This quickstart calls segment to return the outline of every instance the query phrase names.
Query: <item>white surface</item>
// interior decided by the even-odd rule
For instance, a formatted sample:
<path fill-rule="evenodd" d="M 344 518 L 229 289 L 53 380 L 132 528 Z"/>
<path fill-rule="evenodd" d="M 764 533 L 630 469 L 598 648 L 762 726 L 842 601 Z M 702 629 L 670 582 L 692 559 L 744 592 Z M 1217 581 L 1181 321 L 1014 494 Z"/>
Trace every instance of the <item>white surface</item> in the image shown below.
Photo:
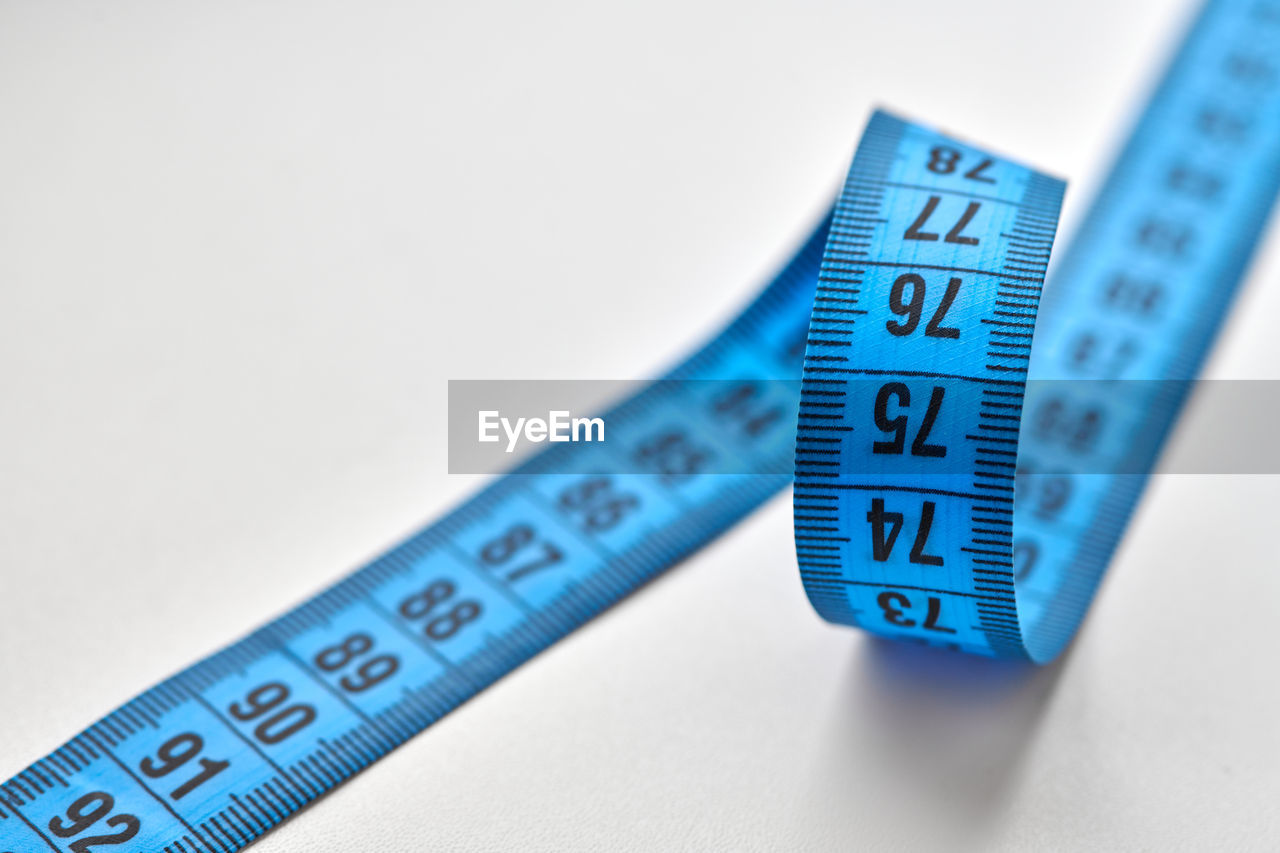
<path fill-rule="evenodd" d="M 477 482 L 444 475 L 446 379 L 647 376 L 732 313 L 811 221 L 838 179 L 873 101 L 946 126 L 1071 178 L 1069 226 L 1184 14 L 1181 2 L 799 3 L 602 3 L 176 2 L 9 2 L 0 7 L 0 701 L 0 777 L 9 775 L 118 703 L 315 591 L 473 489 Z M 1277 478 L 1159 478 L 1149 494 L 1080 640 L 1059 666 L 1033 674 L 884 646 L 819 622 L 805 603 L 794 571 L 787 500 L 778 499 L 723 540 L 499 684 L 259 844 L 256 851 L 829 850 L 931 846 L 1009 850 L 1276 848 L 1280 771 L 1280 693 L 1275 676 Z M 1214 376 L 1274 376 L 1280 251 L 1272 238 L 1214 359 Z"/>

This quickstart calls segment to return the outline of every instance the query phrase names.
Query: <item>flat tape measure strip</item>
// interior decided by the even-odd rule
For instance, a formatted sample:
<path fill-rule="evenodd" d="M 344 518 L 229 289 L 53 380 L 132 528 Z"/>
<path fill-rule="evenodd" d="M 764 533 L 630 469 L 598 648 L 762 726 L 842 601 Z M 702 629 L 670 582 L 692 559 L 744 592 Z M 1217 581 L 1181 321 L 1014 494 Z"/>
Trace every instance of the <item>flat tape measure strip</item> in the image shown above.
<path fill-rule="evenodd" d="M 806 590 L 823 616 L 890 635 L 993 655 L 1048 660 L 1073 633 L 1146 478 L 1105 471 L 1147 471 L 1182 402 L 1186 384 L 1079 382 L 1082 378 L 1177 379 L 1193 377 L 1221 321 L 1280 184 L 1280 1 L 1209 0 L 1186 38 L 1046 291 L 1042 322 L 1035 321 L 1063 184 L 1008 160 L 881 113 L 873 116 L 835 209 L 758 299 L 730 326 L 666 378 L 735 380 L 727 401 L 723 382 L 659 381 L 611 411 L 608 444 L 556 445 L 358 572 L 254 633 L 143 693 L 0 786 L 0 851 L 236 851 L 745 516 L 789 481 L 776 472 L 795 456 L 796 549 Z M 749 460 L 759 473 L 716 473 L 725 459 Z M 799 411 L 799 428 L 761 413 Z M 1014 504 L 1014 453 L 1025 476 Z"/>

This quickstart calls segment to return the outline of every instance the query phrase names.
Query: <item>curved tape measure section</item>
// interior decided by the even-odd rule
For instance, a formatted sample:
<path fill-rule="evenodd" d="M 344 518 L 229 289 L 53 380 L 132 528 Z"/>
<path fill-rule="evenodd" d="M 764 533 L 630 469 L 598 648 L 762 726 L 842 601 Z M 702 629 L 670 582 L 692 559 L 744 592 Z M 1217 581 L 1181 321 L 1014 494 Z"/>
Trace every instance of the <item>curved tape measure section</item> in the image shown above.
<path fill-rule="evenodd" d="M 839 206 L 756 301 L 720 335 L 667 376 L 608 413 L 610 442 L 555 446 L 354 574 L 250 635 L 143 693 L 0 785 L 0 851 L 229 853 L 238 850 L 718 534 L 784 487 L 798 439 L 781 413 L 797 410 L 802 355 L 847 357 L 847 369 L 995 375 L 1021 385 L 1016 337 L 985 334 L 996 309 L 1033 314 L 1021 275 L 1038 280 L 1060 185 L 1020 167 L 947 140 L 931 169 L 931 132 L 879 116 L 860 160 L 882 185 L 849 184 Z M 1205 8 L 1049 289 L 1030 373 L 1115 375 L 1110 358 L 1129 358 L 1124 377 L 1192 377 L 1217 326 L 1272 201 L 1280 171 L 1280 3 L 1215 0 Z M 1071 483 L 1020 494 L 1012 541 L 1000 524 L 983 525 L 992 555 L 964 551 L 973 521 L 936 501 L 929 533 L 922 538 L 922 477 L 955 479 L 954 492 L 974 494 L 976 449 L 953 452 L 953 410 L 983 403 L 976 391 L 996 383 L 946 384 L 931 429 L 922 432 L 940 377 L 871 375 L 855 406 L 824 406 L 824 378 L 851 385 L 853 374 L 805 373 L 805 423 L 850 421 L 851 435 L 896 444 L 903 415 L 902 458 L 924 464 L 938 445 L 953 469 L 893 468 L 903 460 L 837 439 L 835 472 L 869 471 L 885 503 L 859 505 L 837 518 L 850 543 L 805 549 L 806 585 L 824 615 L 878 630 L 951 642 L 979 652 L 1048 658 L 1071 632 L 1141 487 L 1141 476 L 1073 477 L 1079 459 L 1054 441 L 1066 428 L 1022 432 L 1018 461 Z M 1108 409 L 1107 422 L 1127 425 L 1096 445 L 1142 466 L 1171 421 L 1181 397 L 1163 392 L 1138 398 L 1123 418 Z M 967 613 L 906 587 L 834 585 L 818 578 L 858 580 L 865 570 L 873 583 L 904 580 L 887 572 L 920 571 L 921 585 L 950 590 Z M 805 462 L 797 491 L 797 523 L 823 512 L 833 489 L 812 486 L 826 466 Z M 882 351 L 860 336 L 866 327 L 893 322 L 901 333 Z M 923 268 L 963 247 L 979 254 L 961 270 Z M 841 293 L 866 260 L 877 260 L 868 293 Z M 1003 596 L 1006 609 L 978 607 L 976 573 Z M 1072 396 L 1043 401 L 1061 426 L 1082 400 Z M 863 215 L 901 225 L 893 258 L 886 222 L 866 232 Z M 996 222 L 1030 239 L 990 243 Z M 917 188 L 892 186 L 906 169 L 919 173 Z M 1007 610 L 1011 552 L 1017 619 Z M 972 370 L 980 352 L 1005 371 Z M 1009 481 L 994 476 L 982 494 L 1002 494 Z M 933 344 L 952 346 L 918 367 Z M 1022 410 L 1037 412 L 1032 382 Z M 992 572 L 974 571 L 989 556 Z"/>
<path fill-rule="evenodd" d="M 1070 640 L 1096 588 L 1233 296 L 1280 187 L 1280 4 L 1219 0 L 1204 7 L 1078 231 L 1049 278 L 1039 322 L 1040 290 L 1056 225 L 1059 183 L 935 133 L 878 115 L 860 147 L 838 205 L 823 265 L 807 351 L 797 448 L 795 505 L 798 560 L 810 599 L 824 617 L 892 636 L 991 655 L 1048 661 Z"/>
<path fill-rule="evenodd" d="M 865 132 L 837 205 L 819 277 L 805 359 L 797 432 L 794 507 L 797 558 L 807 593 L 823 617 L 883 633 L 990 655 L 1023 656 L 1013 582 L 1014 463 L 1034 324 L 1065 184 L 937 133 L 877 112 Z"/>

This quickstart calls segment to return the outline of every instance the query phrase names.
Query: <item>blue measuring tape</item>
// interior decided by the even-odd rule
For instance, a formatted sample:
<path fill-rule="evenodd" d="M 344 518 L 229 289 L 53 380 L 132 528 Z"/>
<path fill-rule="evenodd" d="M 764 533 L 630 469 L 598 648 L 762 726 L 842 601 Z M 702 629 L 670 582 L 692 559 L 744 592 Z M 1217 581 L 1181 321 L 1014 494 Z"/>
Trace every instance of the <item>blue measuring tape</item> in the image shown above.
<path fill-rule="evenodd" d="M 790 482 L 779 473 L 794 457 L 796 546 L 805 589 L 822 616 L 892 636 L 991 655 L 1047 661 L 1074 633 L 1186 392 L 1224 315 L 1280 184 L 1280 1 L 1210 0 L 1194 24 L 1045 293 L 1043 321 L 1037 319 L 1063 183 L 927 128 L 878 113 L 871 120 L 835 209 L 758 299 L 702 350 L 605 416 L 612 432 L 608 444 L 559 445 L 533 459 L 441 520 L 298 608 L 130 701 L 0 786 L 0 851 L 233 851 L 241 848 L 735 523 Z"/>

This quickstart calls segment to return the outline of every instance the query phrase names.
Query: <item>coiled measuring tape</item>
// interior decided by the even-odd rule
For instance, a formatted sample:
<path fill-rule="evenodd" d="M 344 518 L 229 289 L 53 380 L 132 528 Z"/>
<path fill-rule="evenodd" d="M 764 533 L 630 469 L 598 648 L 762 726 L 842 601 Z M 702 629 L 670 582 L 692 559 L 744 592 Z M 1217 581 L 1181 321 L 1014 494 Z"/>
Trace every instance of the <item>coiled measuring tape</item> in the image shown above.
<path fill-rule="evenodd" d="M 1047 661 L 1070 639 L 1187 391 L 1182 382 L 1114 383 L 1098 379 L 1180 380 L 1193 377 L 1227 308 L 1280 185 L 1280 2 L 1211 0 L 1195 22 L 1047 290 L 1043 322 L 1035 322 L 1064 185 L 1019 164 L 879 112 L 872 118 L 835 209 L 760 297 L 726 330 L 666 377 L 652 385 L 609 413 L 609 444 L 558 446 L 497 481 L 454 512 L 298 608 L 130 701 L 0 786 L 0 851 L 236 851 L 739 520 L 789 482 L 779 471 L 794 457 L 796 546 L 805 589 L 822 616 L 884 634 L 991 655 Z"/>

